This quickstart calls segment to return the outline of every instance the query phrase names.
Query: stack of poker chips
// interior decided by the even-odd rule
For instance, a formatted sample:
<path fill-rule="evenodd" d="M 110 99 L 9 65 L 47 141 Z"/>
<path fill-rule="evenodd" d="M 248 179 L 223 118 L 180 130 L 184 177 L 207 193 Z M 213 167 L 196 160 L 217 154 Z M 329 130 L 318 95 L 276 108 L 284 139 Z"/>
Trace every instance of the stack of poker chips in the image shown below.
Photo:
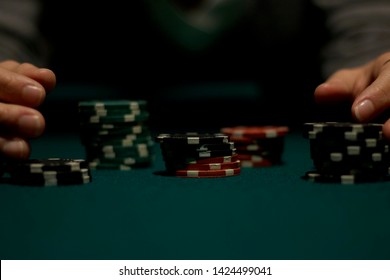
<path fill-rule="evenodd" d="M 4 170 L 5 174 L 8 178 L 9 183 L 21 185 L 40 186 L 56 186 L 77 185 L 86 184 L 92 181 L 92 177 L 90 171 L 87 160 L 81 159 L 48 158 L 46 158 L 48 159 L 31 159 L 16 161 L 8 161 L 5 165 Z"/>
<path fill-rule="evenodd" d="M 146 167 L 151 165 L 154 159 L 153 150 L 154 143 L 148 126 L 149 114 L 146 100 L 99 100 L 95 101 L 83 101 L 78 103 L 80 127 L 80 135 L 82 143 L 85 147 L 86 157 L 91 168 L 96 169 L 131 170 L 134 168 Z"/>
<path fill-rule="evenodd" d="M 285 126 L 238 126 L 234 127 L 223 127 L 220 132 L 229 136 L 230 141 L 234 142 L 238 154 L 238 158 L 241 162 L 241 167 L 266 167 L 282 164 L 282 156 L 284 149 L 284 142 L 285 136 L 288 132 L 289 128 Z"/>
<path fill-rule="evenodd" d="M 222 134 L 187 132 L 189 133 L 167 134 L 159 134 L 157 137 L 165 164 L 167 174 L 179 177 L 205 178 L 226 177 L 240 174 L 240 161 L 238 160 L 236 150 L 233 142 L 229 142 L 228 136 Z"/>
<path fill-rule="evenodd" d="M 318 123 L 305 123 L 303 129 L 303 137 L 310 140 L 310 155 L 316 170 L 307 172 L 302 178 L 316 182 L 323 182 L 348 184 L 381 181 L 387 178 L 390 160 L 389 141 L 383 137 L 382 132 L 383 125 L 375 123 L 358 124 L 346 122 L 322 122 Z"/>

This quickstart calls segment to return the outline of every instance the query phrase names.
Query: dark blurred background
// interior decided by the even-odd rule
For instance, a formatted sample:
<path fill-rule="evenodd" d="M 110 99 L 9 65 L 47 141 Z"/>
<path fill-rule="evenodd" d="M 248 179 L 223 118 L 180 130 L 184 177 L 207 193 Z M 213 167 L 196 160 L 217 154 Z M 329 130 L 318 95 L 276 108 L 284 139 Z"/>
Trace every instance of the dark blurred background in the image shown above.
<path fill-rule="evenodd" d="M 47 118 L 47 129 L 73 129 L 77 122 L 77 102 L 81 100 L 114 98 L 145 99 L 149 101 L 151 116 L 150 125 L 160 130 L 169 129 L 186 129 L 211 128 L 235 125 L 250 125 L 281 124 L 293 127 L 300 126 L 303 122 L 317 120 L 349 116 L 349 109 L 333 109 L 331 115 L 314 104 L 313 93 L 315 86 L 322 81 L 320 70 L 320 50 L 328 36 L 324 23 L 324 15 L 307 1 L 296 0 L 302 9 L 290 2 L 268 1 L 272 4 L 262 1 L 236 1 L 236 7 L 222 7 L 211 12 L 229 17 L 226 24 L 214 33 L 205 31 L 201 32 L 192 26 L 182 22 L 184 14 L 192 16 L 202 1 L 156 0 L 111 1 L 107 2 L 79 0 L 75 1 L 52 1 L 46 0 L 41 30 L 47 38 L 50 48 L 50 66 L 57 74 L 58 86 L 48 97 L 42 109 Z M 283 5 L 280 10 L 273 5 Z"/>

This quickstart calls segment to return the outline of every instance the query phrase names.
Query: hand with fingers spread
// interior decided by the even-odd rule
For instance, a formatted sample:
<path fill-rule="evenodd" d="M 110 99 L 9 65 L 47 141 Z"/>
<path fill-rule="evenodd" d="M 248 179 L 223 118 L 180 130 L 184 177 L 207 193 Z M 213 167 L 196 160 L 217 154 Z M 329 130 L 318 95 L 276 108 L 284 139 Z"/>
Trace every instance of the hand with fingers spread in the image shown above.
<path fill-rule="evenodd" d="M 353 117 L 359 122 L 369 122 L 382 113 L 390 107 L 390 51 L 383 54 L 375 59 L 360 67 L 342 69 L 336 72 L 332 75 L 323 83 L 316 88 L 314 93 L 315 99 L 317 103 L 327 103 L 349 101 L 352 103 L 351 109 Z M 386 137 L 390 139 L 390 119 L 384 124 L 384 133 Z"/>
<path fill-rule="evenodd" d="M 21 63 L 11 60 L 0 62 L 0 154 L 10 158 L 17 158 L 21 159 L 26 158 L 30 155 L 29 139 L 37 137 L 41 135 L 45 128 L 45 121 L 43 116 L 37 109 L 45 99 L 47 93 L 55 87 L 56 83 L 56 76 L 51 70 L 44 68 L 40 68 L 28 63 Z"/>

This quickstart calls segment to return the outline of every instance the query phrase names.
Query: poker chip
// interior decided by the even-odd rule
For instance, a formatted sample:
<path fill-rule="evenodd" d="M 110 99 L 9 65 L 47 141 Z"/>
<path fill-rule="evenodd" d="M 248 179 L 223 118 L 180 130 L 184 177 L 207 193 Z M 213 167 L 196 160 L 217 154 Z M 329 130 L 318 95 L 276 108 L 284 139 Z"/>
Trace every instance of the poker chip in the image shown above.
<path fill-rule="evenodd" d="M 131 123 L 142 122 L 147 121 L 149 117 L 149 113 L 145 112 L 143 113 L 137 114 L 133 113 L 127 114 L 118 114 L 120 115 L 113 114 L 104 116 L 98 115 L 87 115 L 79 114 L 80 118 L 80 123 L 84 124 L 89 123 L 121 123 Z"/>
<path fill-rule="evenodd" d="M 142 144 L 151 145 L 151 149 L 154 144 L 152 141 L 151 137 L 147 137 L 149 138 L 143 138 L 131 139 L 125 138 L 111 139 L 106 141 L 102 141 L 102 144 L 98 141 L 94 141 L 93 143 L 90 143 L 91 147 L 99 148 L 103 151 L 108 147 L 112 146 L 125 147 L 133 147 L 139 145 L 137 144 Z"/>
<path fill-rule="evenodd" d="M 265 167 L 274 166 L 275 164 L 271 161 L 267 159 L 263 159 L 261 160 L 240 160 L 242 168 L 243 167 Z"/>
<path fill-rule="evenodd" d="M 169 166 L 168 164 L 168 169 L 171 170 L 185 169 L 186 170 L 215 170 L 228 169 L 232 169 L 239 168 L 241 165 L 241 161 L 237 160 L 233 162 L 213 163 L 206 163 L 200 164 L 196 163 L 190 164 L 178 163 L 174 165 L 176 166 Z"/>
<path fill-rule="evenodd" d="M 185 143 L 178 144 L 180 143 L 167 143 L 163 141 L 160 146 L 164 148 L 164 150 L 169 150 L 182 151 L 184 152 L 190 148 L 190 150 L 194 150 L 198 152 L 206 151 L 225 150 L 234 150 L 235 148 L 234 142 L 218 143 L 197 144 L 193 144 L 189 145 Z"/>
<path fill-rule="evenodd" d="M 379 140 L 375 142 L 375 145 L 367 145 L 367 142 L 359 141 L 349 142 L 345 142 L 341 141 L 338 143 L 329 143 L 322 141 L 310 141 L 310 153 L 313 155 L 325 156 L 332 153 L 339 153 L 344 154 L 349 156 L 358 155 L 366 155 L 378 153 L 385 154 L 389 154 L 390 152 L 389 146 L 387 140 L 381 139 L 380 143 Z"/>
<path fill-rule="evenodd" d="M 316 170 L 307 172 L 303 178 L 313 182 L 332 183 L 351 184 L 381 181 L 387 178 L 390 162 L 390 142 L 382 136 L 382 132 L 383 124 L 371 123 L 360 124 L 344 122 L 339 123 L 333 122 L 321 122 L 319 123 L 305 123 L 303 127 L 303 137 L 310 140 L 310 156 Z"/>
<path fill-rule="evenodd" d="M 245 145 L 236 146 L 238 147 L 236 148 L 239 152 L 242 151 L 263 151 L 264 149 L 264 147 L 260 145 L 256 144 L 249 144 Z"/>
<path fill-rule="evenodd" d="M 90 183 L 92 180 L 90 169 L 86 160 L 82 159 L 49 158 L 45 159 L 31 159 L 16 161 L 10 161 L 5 164 L 5 172 L 7 175 L 10 183 L 14 184 L 36 186 L 54 186 L 77 185 Z"/>
<path fill-rule="evenodd" d="M 102 145 L 99 147 L 92 149 L 98 152 L 107 153 L 131 154 L 135 153 L 136 154 L 148 153 L 153 152 L 150 150 L 154 147 L 152 142 L 149 142 L 145 143 L 133 143 L 133 145 Z"/>
<path fill-rule="evenodd" d="M 128 171 L 133 169 L 133 165 L 124 163 L 123 164 L 119 163 L 101 162 L 95 161 L 91 161 L 90 164 L 90 168 L 94 169 L 113 170 L 117 170 Z"/>
<path fill-rule="evenodd" d="M 238 168 L 231 168 L 233 169 L 213 170 L 175 170 L 175 175 L 179 177 L 198 178 L 210 178 L 225 177 L 239 175 L 242 169 Z"/>
<path fill-rule="evenodd" d="M 90 101 L 83 101 L 78 104 L 79 111 L 84 112 L 84 111 L 93 110 L 91 111 L 100 110 L 106 110 L 108 111 L 114 109 L 125 109 L 136 110 L 145 109 L 147 106 L 147 101 L 145 100 L 102 100 L 104 101 L 98 100 L 92 100 Z"/>
<path fill-rule="evenodd" d="M 150 135 L 150 131 L 149 130 L 146 126 L 142 125 L 135 124 L 131 125 L 127 124 L 126 125 L 116 126 L 109 128 L 109 126 L 105 126 L 101 125 L 100 126 L 96 126 L 92 124 L 88 125 L 84 124 L 80 124 L 81 129 L 85 130 L 89 132 L 98 136 L 111 135 L 137 135 L 138 137 Z M 113 123 L 109 123 L 110 126 Z"/>
<path fill-rule="evenodd" d="M 208 164 L 217 163 L 215 164 L 224 163 L 228 163 L 235 162 L 238 160 L 238 156 L 237 154 L 233 154 L 233 155 L 217 157 L 205 158 L 196 158 L 198 159 L 192 158 L 186 158 L 184 163 L 187 164 Z"/>
<path fill-rule="evenodd" d="M 379 174 L 387 174 L 388 168 L 387 164 L 383 164 L 382 162 L 378 163 L 374 163 L 367 161 L 360 160 L 353 163 L 346 164 L 344 163 L 338 163 L 326 161 L 313 161 L 315 168 L 323 174 L 338 174 L 336 175 L 345 174 L 350 174 L 363 173 L 372 174 L 370 173 Z"/>
<path fill-rule="evenodd" d="M 287 126 L 238 126 L 234 127 L 226 127 L 221 129 L 221 132 L 225 134 L 229 135 L 232 137 L 240 137 L 263 138 L 274 138 L 284 136 L 288 133 L 289 129 Z"/>
<path fill-rule="evenodd" d="M 182 150 L 177 151 L 175 150 L 163 150 L 163 154 L 164 158 L 180 159 L 187 158 L 211 158 L 216 157 L 231 156 L 235 154 L 236 153 L 236 149 L 232 148 L 234 149 L 216 150 L 201 151 L 193 150 L 189 149 L 184 151 Z"/>
<path fill-rule="evenodd" d="M 207 133 L 188 132 L 184 133 L 176 133 L 172 134 L 166 133 L 159 134 L 156 139 L 160 144 L 162 154 L 167 173 L 179 177 L 206 178 L 226 177 L 240 174 L 241 163 L 238 159 L 234 143 L 229 140 L 228 136 L 221 133 Z"/>
<path fill-rule="evenodd" d="M 323 183 L 332 183 L 351 184 L 366 183 L 380 181 L 385 181 L 385 174 L 368 174 L 364 173 L 350 174 L 326 174 L 315 171 L 307 171 L 303 177 L 305 179 L 309 181 Z"/>
<path fill-rule="evenodd" d="M 135 144 L 144 143 L 150 142 L 151 137 L 151 133 L 146 133 L 141 135 L 139 134 L 121 134 L 111 133 L 107 135 L 103 135 L 91 134 L 86 135 L 87 131 L 81 131 L 80 139 L 82 144 L 87 148 L 91 146 L 95 146 L 114 145 L 119 142 L 128 142 L 130 141 Z"/>
<path fill-rule="evenodd" d="M 86 184 L 91 182 L 91 176 L 87 174 L 89 173 L 88 169 L 83 169 L 77 172 L 67 172 L 49 171 L 45 171 L 41 173 L 34 173 L 26 175 L 20 176 L 11 176 L 11 182 L 22 185 L 43 186 L 60 186 L 80 184 Z"/>
<path fill-rule="evenodd" d="M 169 143 L 193 145 L 206 144 L 215 144 L 228 143 L 229 139 L 227 135 L 220 133 L 205 133 L 189 132 L 184 133 L 177 133 L 173 134 L 165 133 L 159 134 L 157 137 L 157 141 L 161 143 Z"/>
<path fill-rule="evenodd" d="M 285 126 L 236 126 L 234 127 L 225 127 L 220 129 L 220 132 L 229 136 L 229 140 L 234 142 L 238 158 L 241 162 L 241 167 L 266 167 L 282 164 L 282 156 L 284 149 L 284 139 L 289 130 L 289 128 Z"/>
<path fill-rule="evenodd" d="M 359 124 L 344 122 L 336 123 L 338 122 L 322 122 L 318 123 L 305 123 L 303 129 L 303 136 L 308 139 L 318 139 L 323 140 L 332 139 L 348 141 L 352 141 L 363 140 L 369 138 L 379 139 L 382 138 L 382 124 L 371 123 Z"/>
<path fill-rule="evenodd" d="M 86 158 L 91 169 L 126 170 L 132 170 L 136 168 L 143 168 L 151 165 L 154 160 L 154 143 L 152 135 L 148 125 L 149 118 L 148 105 L 147 100 L 96 100 L 92 101 L 83 101 L 79 102 L 78 106 L 80 130 L 80 138 L 81 142 L 85 148 Z"/>
<path fill-rule="evenodd" d="M 362 123 L 340 122 L 319 122 L 315 123 L 305 123 L 303 126 L 303 134 L 306 135 L 311 132 L 323 132 L 327 133 L 348 132 L 355 132 L 364 133 L 365 135 L 369 135 L 372 133 L 377 133 L 382 131 L 383 124 L 373 123 L 366 123 L 360 124 Z"/>
<path fill-rule="evenodd" d="M 79 171 L 83 169 L 88 168 L 88 164 L 86 160 L 82 159 L 77 159 L 55 158 L 48 158 L 44 159 L 31 159 L 15 161 L 8 161 L 6 168 L 8 172 L 38 173 L 42 173 L 45 171 L 49 171 L 70 172 Z"/>

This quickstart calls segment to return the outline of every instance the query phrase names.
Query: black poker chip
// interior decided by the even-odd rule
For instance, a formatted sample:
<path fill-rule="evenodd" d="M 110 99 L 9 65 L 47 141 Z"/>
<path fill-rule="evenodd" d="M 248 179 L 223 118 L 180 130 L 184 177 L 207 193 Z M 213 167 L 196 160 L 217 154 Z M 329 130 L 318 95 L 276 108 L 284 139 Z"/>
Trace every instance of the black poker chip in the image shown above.
<path fill-rule="evenodd" d="M 382 132 L 383 125 L 375 123 L 360 124 L 344 122 L 339 123 L 335 122 L 323 122 L 319 123 L 308 123 L 304 124 L 303 137 L 310 140 L 310 156 L 316 170 L 309 171 L 302 177 L 307 180 L 315 182 L 330 183 L 353 184 L 367 182 L 373 182 L 387 180 L 389 177 L 390 155 L 390 144 L 389 140 L 383 137 Z"/>
<path fill-rule="evenodd" d="M 383 137 L 382 131 L 383 127 L 383 124 L 374 123 L 370 123 L 360 124 L 348 122 L 322 122 L 318 123 L 305 123 L 303 127 L 303 136 L 308 139 L 317 139 L 324 140 L 335 139 L 339 141 L 350 141 L 363 140 L 369 138 L 373 138 L 377 139 Z"/>
<path fill-rule="evenodd" d="M 371 182 L 386 181 L 387 177 L 383 174 L 369 173 L 341 174 L 337 174 L 321 173 L 317 171 L 307 171 L 303 177 L 303 179 L 314 182 L 323 183 L 331 183 L 350 184 L 369 183 Z"/>
<path fill-rule="evenodd" d="M 335 131 L 331 133 L 326 132 L 310 131 L 308 133 L 304 135 L 305 138 L 313 140 L 314 139 L 324 140 L 335 139 L 338 141 L 349 141 L 364 140 L 368 138 L 372 138 L 379 139 L 383 137 L 383 135 L 382 131 L 375 131 L 367 133 L 366 132 L 354 131 Z"/>
<path fill-rule="evenodd" d="M 382 174 L 387 175 L 389 167 L 387 163 L 379 162 L 381 163 L 375 163 L 367 161 L 356 161 L 353 163 L 348 164 L 342 163 L 338 163 L 326 161 L 313 161 L 313 164 L 317 171 L 323 174 L 354 174 L 358 173 L 367 174 Z"/>
<path fill-rule="evenodd" d="M 310 141 L 310 145 L 312 146 L 327 147 L 339 147 L 348 146 L 352 145 L 357 146 L 364 148 L 383 148 L 387 146 L 388 148 L 389 144 L 389 140 L 385 138 L 381 137 L 380 138 L 374 137 L 363 137 L 362 139 L 358 139 L 351 142 L 352 141 L 344 141 L 341 139 L 337 139 L 336 137 L 332 138 L 333 137 L 328 137 L 328 139 L 311 139 Z"/>
<path fill-rule="evenodd" d="M 33 159 L 9 161 L 4 164 L 4 173 L 7 180 L 11 184 L 35 186 L 56 186 L 75 185 L 86 184 L 92 182 L 92 175 L 90 171 L 89 165 L 87 160 L 83 159 L 57 158 L 48 158 L 44 159 Z"/>
<path fill-rule="evenodd" d="M 376 163 L 381 162 L 385 164 L 389 164 L 390 160 L 390 154 L 388 153 L 372 152 L 374 153 L 367 153 L 351 154 L 339 152 L 324 152 L 322 153 L 313 154 L 312 157 L 313 161 L 327 161 L 337 163 L 342 163 L 347 165 L 354 164 L 358 162 L 371 162 Z"/>
<path fill-rule="evenodd" d="M 86 184 L 92 182 L 92 177 L 89 168 L 85 168 L 78 171 L 65 172 L 61 171 L 45 171 L 41 173 L 32 173 L 28 174 L 16 173 L 10 173 L 10 182 L 14 184 L 24 185 L 39 186 L 58 186 L 73 185 Z"/>
<path fill-rule="evenodd" d="M 165 174 L 178 177 L 205 178 L 227 177 L 240 174 L 241 163 L 238 159 L 234 142 L 230 141 L 228 136 L 222 133 L 210 133 L 187 132 L 183 133 L 164 133 L 160 134 L 156 137 L 156 141 L 160 143 L 161 152 L 165 166 Z"/>
<path fill-rule="evenodd" d="M 303 133 L 305 134 L 311 131 L 322 132 L 326 133 L 349 132 L 359 132 L 368 135 L 372 133 L 376 133 L 382 131 L 383 124 L 375 123 L 363 123 L 341 122 L 319 122 L 315 123 L 305 123 L 303 127 Z"/>
<path fill-rule="evenodd" d="M 233 142 L 219 143 L 214 143 L 196 144 L 190 145 L 183 143 L 174 143 L 166 142 L 162 141 L 160 147 L 161 145 L 161 148 L 167 151 L 174 151 L 183 152 L 190 151 L 203 152 L 219 150 L 231 150 L 235 148 L 235 143 Z"/>
<path fill-rule="evenodd" d="M 5 169 L 8 172 L 27 173 L 25 174 L 38 173 L 42 173 L 46 171 L 71 172 L 75 171 L 79 171 L 82 169 L 88 168 L 88 162 L 84 159 L 55 158 L 47 158 L 43 159 L 29 159 L 25 160 L 11 161 L 7 162 Z"/>
<path fill-rule="evenodd" d="M 171 134 L 167 133 L 162 133 L 157 136 L 156 140 L 161 143 L 178 143 L 190 145 L 209 144 L 213 144 L 229 143 L 229 137 L 222 133 L 207 133 L 189 132 L 184 133 L 175 133 Z"/>

